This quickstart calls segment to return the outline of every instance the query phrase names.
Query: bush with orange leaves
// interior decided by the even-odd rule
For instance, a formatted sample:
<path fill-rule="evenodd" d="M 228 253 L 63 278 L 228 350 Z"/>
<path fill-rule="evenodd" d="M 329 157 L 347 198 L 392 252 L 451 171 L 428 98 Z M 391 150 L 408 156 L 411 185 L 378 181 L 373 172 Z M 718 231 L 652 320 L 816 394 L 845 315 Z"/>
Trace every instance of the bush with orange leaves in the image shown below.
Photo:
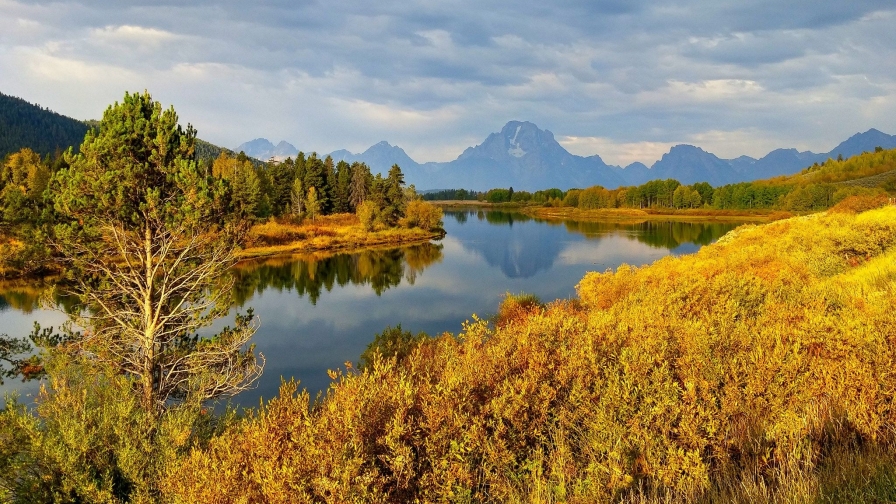
<path fill-rule="evenodd" d="M 884 206 L 888 204 L 890 199 L 886 193 L 871 193 L 873 194 L 855 195 L 846 197 L 831 208 L 832 212 L 857 213 Z"/>
<path fill-rule="evenodd" d="M 578 286 L 580 300 L 528 305 L 494 327 L 474 317 L 458 336 L 444 335 L 418 345 L 403 362 L 377 357 L 362 371 L 339 371 L 325 397 L 314 402 L 292 382 L 283 385 L 280 396 L 170 468 L 160 488 L 175 502 L 586 502 L 672 500 L 813 500 L 831 488 L 813 477 L 833 466 L 874 472 L 853 478 L 865 485 L 884 474 L 892 484 L 896 453 L 896 207 L 887 207 L 858 214 L 826 213 L 743 227 L 693 255 L 664 258 L 651 266 L 588 274 Z M 886 464 L 852 464 L 831 457 L 872 448 Z M 878 487 L 881 492 L 894 492 L 890 483 Z"/>

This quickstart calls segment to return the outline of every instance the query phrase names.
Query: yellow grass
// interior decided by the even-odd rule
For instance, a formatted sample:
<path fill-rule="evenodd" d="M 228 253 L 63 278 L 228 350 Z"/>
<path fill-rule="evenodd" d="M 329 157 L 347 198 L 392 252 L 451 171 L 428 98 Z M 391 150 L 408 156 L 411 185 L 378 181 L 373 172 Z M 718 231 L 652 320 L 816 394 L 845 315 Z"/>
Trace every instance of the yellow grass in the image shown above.
<path fill-rule="evenodd" d="M 417 228 L 396 228 L 380 229 L 369 232 L 365 230 L 355 214 L 338 214 L 320 217 L 313 221 L 307 219 L 300 224 L 273 220 L 253 226 L 249 231 L 247 241 L 244 247 L 237 255 L 241 258 L 249 258 L 273 255 L 354 250 L 372 247 L 418 243 L 441 237 L 443 233 L 423 231 Z"/>

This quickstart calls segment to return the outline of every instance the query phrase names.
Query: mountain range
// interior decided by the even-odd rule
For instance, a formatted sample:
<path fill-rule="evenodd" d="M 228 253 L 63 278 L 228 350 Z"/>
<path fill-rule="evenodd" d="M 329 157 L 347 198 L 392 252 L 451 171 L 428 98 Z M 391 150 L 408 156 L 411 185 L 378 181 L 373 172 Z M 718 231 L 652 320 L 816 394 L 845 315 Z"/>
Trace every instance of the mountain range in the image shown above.
<path fill-rule="evenodd" d="M 692 145 L 677 145 L 651 166 L 635 163 L 625 167 L 607 165 L 598 155 L 584 157 L 571 154 L 556 141 L 552 133 L 529 122 L 510 121 L 498 132 L 491 134 L 479 145 L 468 148 L 453 161 L 419 163 L 410 158 L 404 150 L 387 142 L 379 142 L 358 155 L 343 149 L 329 153 L 335 160 L 366 162 L 374 172 L 386 173 L 393 164 L 401 165 L 407 183 L 415 185 L 419 190 L 460 188 L 480 190 L 511 186 L 518 190 L 535 190 L 556 187 L 562 189 L 600 185 L 610 188 L 626 185 L 639 185 L 649 180 L 671 178 L 687 183 L 706 181 L 715 186 L 796 173 L 807 166 L 840 156 L 849 157 L 880 147 L 887 149 L 896 148 L 896 137 L 873 129 L 854 135 L 826 153 L 801 152 L 794 149 L 777 149 L 758 159 L 747 156 L 723 159 Z M 78 121 L 20 99 L 0 93 L 0 158 L 27 146 L 43 155 L 58 152 L 70 146 L 77 148 L 89 127 L 96 126 L 95 121 Z M 297 155 L 298 149 L 285 141 L 276 145 L 262 138 L 242 144 L 235 149 L 259 160 L 282 159 Z M 215 159 L 225 149 L 200 140 L 197 144 L 197 156 L 203 160 Z"/>
<path fill-rule="evenodd" d="M 509 187 L 530 191 L 555 187 L 562 189 L 599 185 L 610 188 L 626 185 L 639 185 L 649 180 L 672 178 L 686 184 L 705 181 L 715 186 L 792 174 L 814 163 L 841 156 L 845 158 L 881 147 L 885 149 L 896 148 L 896 137 L 873 129 L 854 135 L 826 153 L 801 152 L 795 149 L 777 149 L 758 159 L 746 156 L 725 160 L 696 146 L 682 144 L 673 147 L 649 168 L 641 162 L 623 167 L 608 165 L 597 155 L 585 157 L 571 154 L 556 141 L 552 133 L 530 122 L 510 121 L 498 132 L 490 134 L 480 145 L 468 148 L 453 161 L 417 163 L 402 149 L 383 140 L 357 155 L 343 149 L 328 154 L 336 161 L 365 162 L 374 173 L 386 173 L 393 163 L 401 166 L 407 184 L 413 184 L 420 190 L 454 188 L 484 190 L 497 187 Z M 275 146 L 263 137 L 234 148 L 260 160 L 276 159 L 280 160 L 295 156 L 299 149 L 284 141 Z"/>

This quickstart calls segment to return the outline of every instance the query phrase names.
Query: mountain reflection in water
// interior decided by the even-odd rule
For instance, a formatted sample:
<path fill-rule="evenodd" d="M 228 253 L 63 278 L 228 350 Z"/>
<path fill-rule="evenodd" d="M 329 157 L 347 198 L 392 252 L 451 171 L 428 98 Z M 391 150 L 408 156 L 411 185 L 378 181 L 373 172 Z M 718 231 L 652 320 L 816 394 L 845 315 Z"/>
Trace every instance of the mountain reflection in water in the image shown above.
<path fill-rule="evenodd" d="M 541 271 L 550 270 L 567 245 L 569 233 L 581 234 L 588 240 L 600 240 L 603 236 L 618 235 L 645 244 L 652 248 L 674 250 L 684 247 L 680 252 L 691 252 L 702 246 L 713 242 L 738 225 L 729 223 L 661 222 L 657 221 L 635 222 L 603 222 L 547 220 L 534 218 L 525 214 L 495 210 L 456 210 L 444 212 L 445 217 L 453 219 L 463 229 L 464 239 L 462 243 L 465 248 L 482 256 L 489 265 L 500 268 L 507 278 L 529 278 Z M 488 222 L 489 226 L 473 225 L 465 226 L 472 219 Z M 531 223 L 541 224 L 537 226 L 526 225 L 514 227 L 514 223 Z"/>

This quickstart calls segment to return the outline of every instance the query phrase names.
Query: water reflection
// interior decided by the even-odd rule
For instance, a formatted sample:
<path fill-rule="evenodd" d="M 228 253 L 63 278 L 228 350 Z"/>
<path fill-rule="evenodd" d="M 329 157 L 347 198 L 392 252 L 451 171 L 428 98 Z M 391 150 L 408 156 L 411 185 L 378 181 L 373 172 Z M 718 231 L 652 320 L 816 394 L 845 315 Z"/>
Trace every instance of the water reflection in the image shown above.
<path fill-rule="evenodd" d="M 64 288 L 57 288 L 54 279 L 47 279 L 43 280 L 37 280 L 6 282 L 0 282 L 0 312 L 12 311 L 27 315 L 40 309 L 45 297 L 49 305 L 58 307 L 64 311 L 69 311 L 74 308 L 77 301 L 74 297 L 63 295 Z M 0 333 L 5 332 L 0 327 Z"/>
<path fill-rule="evenodd" d="M 0 286 L 0 312 L 12 309 L 24 313 L 29 314 L 39 306 L 39 302 L 43 289 L 31 287 L 18 287 Z"/>
<path fill-rule="evenodd" d="M 485 318 L 494 313 L 506 292 L 529 292 L 546 301 L 575 296 L 575 286 L 588 271 L 602 271 L 624 263 L 643 266 L 668 255 L 695 251 L 737 225 L 725 223 L 650 222 L 632 223 L 544 221 L 514 212 L 474 211 L 445 211 L 446 237 L 439 243 L 341 254 L 272 258 L 241 263 L 234 270 L 236 285 L 233 291 L 234 312 L 252 306 L 261 324 L 253 342 L 268 361 L 257 389 L 237 396 L 236 403 L 256 407 L 260 398 L 275 397 L 281 378 L 296 377 L 313 394 L 329 386 L 327 372 L 357 358 L 374 336 L 388 326 L 402 325 L 407 331 L 439 334 L 445 331 L 456 333 L 474 313 Z M 29 333 L 35 319 L 45 326 L 58 325 L 66 319 L 62 313 L 36 310 L 40 289 L 28 286 L 0 291 L 0 331 L 20 337 Z M 29 384 L 7 384 L 0 392 L 14 388 L 27 395 L 37 390 Z M 232 314 L 209 328 L 210 334 L 233 322 Z"/>
<path fill-rule="evenodd" d="M 564 223 L 568 231 L 584 234 L 588 239 L 616 233 L 621 233 L 632 239 L 656 248 L 675 249 L 685 244 L 706 245 L 711 243 L 738 225 L 738 224 L 716 222 L 712 223 L 702 223 L 675 221 L 662 222 L 658 221 L 649 221 L 634 223 L 619 223 L 597 222 L 565 221 Z"/>
<path fill-rule="evenodd" d="M 739 224 L 729 223 L 660 222 L 656 221 L 634 222 L 602 222 L 547 220 L 539 219 L 520 213 L 490 210 L 454 210 L 444 212 L 445 217 L 454 219 L 464 238 L 462 243 L 465 248 L 482 256 L 488 264 L 499 268 L 507 278 L 530 278 L 542 271 L 550 270 L 557 259 L 563 254 L 570 239 L 569 233 L 581 234 L 588 240 L 599 240 L 606 237 L 616 235 L 659 249 L 676 250 L 690 244 L 697 247 L 686 247 L 680 252 L 690 252 L 717 239 Z M 488 226 L 468 224 L 469 219 L 488 222 Z M 514 227 L 514 223 L 538 223 Z"/>
<path fill-rule="evenodd" d="M 442 246 L 438 244 L 425 243 L 396 249 L 377 249 L 331 255 L 308 255 L 279 257 L 243 262 L 234 268 L 235 283 L 233 291 L 233 303 L 241 307 L 255 294 L 271 288 L 281 291 L 295 291 L 299 297 L 307 296 L 312 305 L 316 305 L 323 290 L 332 291 L 335 286 L 343 287 L 347 285 L 369 285 L 378 296 L 388 289 L 398 286 L 403 280 L 412 285 L 427 266 L 442 260 Z"/>

